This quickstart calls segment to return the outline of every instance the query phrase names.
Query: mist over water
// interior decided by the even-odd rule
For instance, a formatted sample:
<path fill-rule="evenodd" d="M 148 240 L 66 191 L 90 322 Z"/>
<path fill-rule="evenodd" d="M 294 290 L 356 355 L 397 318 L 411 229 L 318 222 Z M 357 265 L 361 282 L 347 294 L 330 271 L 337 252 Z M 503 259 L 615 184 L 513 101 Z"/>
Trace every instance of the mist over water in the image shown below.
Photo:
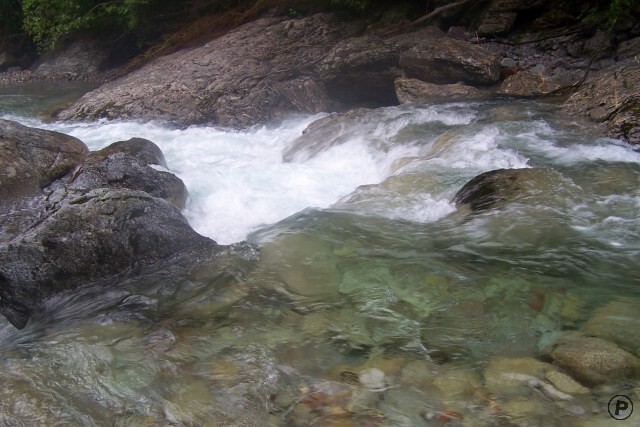
<path fill-rule="evenodd" d="M 567 330 L 579 330 L 601 310 L 613 306 L 623 319 L 640 312 L 640 215 L 640 153 L 620 141 L 592 136 L 588 128 L 557 115 L 552 106 L 533 102 L 506 101 L 389 107 L 338 118 L 322 129 L 303 133 L 309 124 L 328 115 L 294 117 L 282 123 L 240 131 L 198 126 L 180 129 L 158 122 L 43 123 L 24 112 L 12 115 L 0 93 L 0 114 L 26 124 L 74 135 L 94 150 L 134 137 L 148 138 L 162 149 L 170 171 L 182 178 L 190 193 L 185 215 L 196 231 L 226 245 L 248 240 L 256 251 L 239 244 L 224 262 L 225 275 L 204 269 L 186 277 L 168 279 L 164 271 L 114 284 L 108 292 L 62 298 L 51 303 L 51 313 L 19 331 L 0 321 L 0 423 L 40 424 L 52 419 L 62 423 L 93 425 L 306 425 L 355 420 L 362 425 L 445 425 L 452 419 L 465 425 L 495 425 L 505 419 L 518 425 L 580 425 L 601 421 L 601 401 L 608 402 L 611 387 L 595 387 L 564 402 L 525 381 L 508 392 L 494 390 L 491 380 L 503 358 L 542 359 L 543 348 Z M 505 205 L 473 215 L 452 205 L 451 198 L 467 181 L 481 173 L 500 168 L 535 168 L 530 180 Z M 639 388 L 637 379 L 626 385 Z"/>

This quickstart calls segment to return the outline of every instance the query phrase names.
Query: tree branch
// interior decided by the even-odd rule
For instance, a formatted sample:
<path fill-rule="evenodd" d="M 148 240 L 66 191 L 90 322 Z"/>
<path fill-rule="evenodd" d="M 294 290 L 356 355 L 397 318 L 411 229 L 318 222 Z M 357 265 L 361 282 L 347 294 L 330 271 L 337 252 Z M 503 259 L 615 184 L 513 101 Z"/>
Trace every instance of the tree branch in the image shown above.
<path fill-rule="evenodd" d="M 410 28 L 418 25 L 446 11 L 463 5 L 469 2 L 469 0 L 462 0 L 452 3 L 436 8 L 431 12 L 405 25 L 389 29 L 381 34 L 383 36 L 388 36 L 396 33 Z"/>

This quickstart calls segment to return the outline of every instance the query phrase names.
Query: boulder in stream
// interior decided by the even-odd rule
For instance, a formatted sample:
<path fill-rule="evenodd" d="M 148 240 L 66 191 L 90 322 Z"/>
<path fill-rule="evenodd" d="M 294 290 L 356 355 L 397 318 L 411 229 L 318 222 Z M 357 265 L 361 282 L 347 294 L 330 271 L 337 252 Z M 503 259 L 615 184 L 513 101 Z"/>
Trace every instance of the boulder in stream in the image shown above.
<path fill-rule="evenodd" d="M 454 195 L 452 202 L 458 205 L 468 205 L 474 213 L 503 206 L 507 203 L 534 197 L 539 201 L 548 196 L 560 197 L 565 192 L 568 198 L 573 184 L 558 172 L 544 168 L 521 168 L 519 169 L 501 169 L 485 172 L 471 179 Z"/>
<path fill-rule="evenodd" d="M 0 121 L 1 148 L 19 155 L 21 172 L 26 176 L 30 170 L 25 191 L 9 193 L 16 197 L 2 199 L 3 214 L 0 218 L 0 312 L 16 327 L 23 328 L 31 316 L 43 310 L 45 301 L 53 295 L 104 279 L 133 273 L 142 268 L 161 265 L 179 257 L 195 258 L 210 257 L 221 248 L 213 241 L 196 233 L 189 225 L 176 206 L 182 206 L 186 197 L 186 190 L 180 180 L 172 174 L 151 169 L 149 163 L 165 164 L 161 151 L 150 141 L 135 139 L 119 143 L 100 151 L 88 154 L 86 146 L 76 139 L 54 132 L 29 128 L 12 122 Z M 0 171 L 6 171 L 15 166 L 15 158 L 3 155 L 0 159 Z M 10 190 L 12 180 L 2 187 Z"/>

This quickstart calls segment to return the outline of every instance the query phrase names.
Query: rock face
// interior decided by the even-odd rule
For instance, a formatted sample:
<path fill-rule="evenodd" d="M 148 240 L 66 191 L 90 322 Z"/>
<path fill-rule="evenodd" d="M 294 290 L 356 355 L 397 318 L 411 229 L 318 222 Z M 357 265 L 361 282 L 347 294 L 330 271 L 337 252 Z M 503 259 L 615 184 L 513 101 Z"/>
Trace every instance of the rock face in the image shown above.
<path fill-rule="evenodd" d="M 497 93 L 504 95 L 530 97 L 548 95 L 563 88 L 569 87 L 579 81 L 581 77 L 581 73 L 571 72 L 568 71 L 562 74 L 548 75 L 541 73 L 536 73 L 529 71 L 522 71 L 515 74 L 508 76 L 502 83 Z"/>
<path fill-rule="evenodd" d="M 19 155 L 21 175 L 31 171 L 22 190 L 10 192 L 7 188 L 16 183 L 2 179 L 1 191 L 12 194 L 11 198 L 3 197 L 0 206 L 4 213 L 0 218 L 0 312 L 16 327 L 23 328 L 32 315 L 41 310 L 43 301 L 56 293 L 183 255 L 203 256 L 214 254 L 219 248 L 215 242 L 194 232 L 176 206 L 182 206 L 186 197 L 186 189 L 180 180 L 172 174 L 155 170 L 149 164 L 166 164 L 159 148 L 149 141 L 138 139 L 120 142 L 97 152 L 89 153 L 85 145 L 76 139 L 53 132 L 28 128 L 11 122 L 0 121 L 0 143 Z M 3 155 L 0 159 L 0 171 L 16 168 L 14 159 Z"/>
<path fill-rule="evenodd" d="M 634 58 L 620 62 L 616 66 L 599 73 L 582 85 L 579 90 L 575 93 L 563 104 L 563 108 L 570 113 L 587 116 L 592 122 L 605 124 L 609 136 L 616 138 L 621 138 L 633 144 L 640 144 L 640 63 Z"/>
<path fill-rule="evenodd" d="M 79 41 L 70 45 L 63 50 L 49 53 L 43 56 L 39 62 L 32 67 L 35 74 L 48 78 L 65 79 L 86 79 L 97 75 L 100 71 L 102 64 L 107 60 L 107 51 L 96 44 L 88 41 Z"/>
<path fill-rule="evenodd" d="M 440 38 L 436 40 L 427 40 L 401 54 L 400 59 L 400 65 L 408 77 L 418 78 L 423 81 L 439 84 L 452 84 L 460 82 L 471 84 L 488 85 L 498 82 L 500 75 L 500 69 L 498 57 L 479 47 L 463 41 L 449 38 Z"/>
<path fill-rule="evenodd" d="M 88 94 L 59 116 L 64 119 L 101 118 L 161 119 L 188 124 L 218 124 L 230 126 L 244 126 L 276 119 L 283 113 L 292 111 L 313 113 L 335 109 L 322 86 L 310 76 L 310 72 L 332 46 L 355 32 L 353 27 L 338 23 L 330 15 L 316 15 L 297 20 L 284 20 L 280 18 L 263 18 L 241 27 L 198 48 L 162 57 L 135 72 L 110 83 Z"/>
<path fill-rule="evenodd" d="M 430 27 L 411 33 L 385 38 L 372 35 L 361 36 L 355 24 L 345 24 L 325 13 L 300 19 L 264 18 L 245 25 L 200 47 L 159 58 L 141 69 L 89 93 L 58 116 L 63 119 L 92 119 L 103 118 L 156 119 L 173 121 L 183 124 L 210 124 L 239 127 L 276 120 L 292 113 L 312 113 L 341 110 L 356 107 L 378 107 L 398 104 L 393 81 L 405 75 L 438 84 L 463 82 L 485 85 L 496 83 L 499 77 L 498 58 L 477 45 L 447 37 L 438 29 Z"/>

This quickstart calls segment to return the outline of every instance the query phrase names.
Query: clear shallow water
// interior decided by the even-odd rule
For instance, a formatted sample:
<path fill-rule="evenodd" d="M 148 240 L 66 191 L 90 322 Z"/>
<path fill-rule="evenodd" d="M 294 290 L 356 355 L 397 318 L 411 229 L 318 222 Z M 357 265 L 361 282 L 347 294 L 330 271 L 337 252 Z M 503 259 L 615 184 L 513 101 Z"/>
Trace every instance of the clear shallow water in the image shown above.
<path fill-rule="evenodd" d="M 196 230 L 226 244 L 248 239 L 255 247 L 238 246 L 218 265 L 176 277 L 164 271 L 114 285 L 109 293 L 88 292 L 52 302 L 50 314 L 19 331 L 0 323 L 0 412 L 3 424 L 155 425 L 607 425 L 606 402 L 616 393 L 640 397 L 638 381 L 594 388 L 565 402 L 525 383 L 504 392 L 493 381 L 503 358 L 543 358 L 541 349 L 563 330 L 581 330 L 602 306 L 621 304 L 640 314 L 640 190 L 640 155 L 618 141 L 590 136 L 589 130 L 556 115 L 552 106 L 527 102 L 484 103 L 396 107 L 372 111 L 323 134 L 321 138 L 295 141 L 309 123 L 321 116 L 295 118 L 277 127 L 263 127 L 241 132 L 199 127 L 177 130 L 158 123 L 43 124 L 21 116 L 20 121 L 72 134 L 94 149 L 139 135 L 160 145 L 171 170 L 184 180 L 191 193 L 186 215 Z M 510 204 L 472 217 L 456 211 L 449 201 L 462 184 L 483 171 L 517 167 L 545 167 Z M 282 161 L 283 152 L 296 152 L 291 162 Z"/>

